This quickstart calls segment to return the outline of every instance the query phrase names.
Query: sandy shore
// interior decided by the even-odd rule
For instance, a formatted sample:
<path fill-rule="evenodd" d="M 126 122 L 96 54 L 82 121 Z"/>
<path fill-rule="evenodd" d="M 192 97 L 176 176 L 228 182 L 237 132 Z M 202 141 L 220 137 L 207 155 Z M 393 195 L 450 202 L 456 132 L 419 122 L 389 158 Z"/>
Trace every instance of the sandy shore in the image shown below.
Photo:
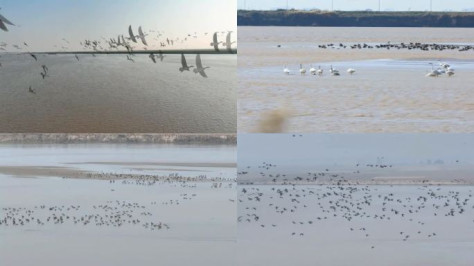
<path fill-rule="evenodd" d="M 45 133 L 16 133 L 12 134 L 6 133 L 0 133 L 0 144 L 4 143 L 9 144 L 58 144 L 93 143 L 143 143 L 166 144 L 182 144 L 205 145 L 236 145 L 237 139 L 236 134 L 98 134 L 94 133 L 90 134 L 73 134 L 63 133 L 65 134 L 53 133 L 49 134 Z"/>
<path fill-rule="evenodd" d="M 74 168 L 66 167 L 58 167 L 46 166 L 48 167 L 40 166 L 0 166 L 0 174 L 13 176 L 18 177 L 43 177 L 47 176 L 52 177 L 58 177 L 79 178 L 77 179 L 83 178 L 91 173 L 86 171 L 85 171 Z"/>
<path fill-rule="evenodd" d="M 219 162 L 211 163 L 186 163 L 172 162 L 168 163 L 162 162 L 83 162 L 79 163 L 68 163 L 66 164 L 77 165 L 84 164 L 107 165 L 111 165 L 132 166 L 143 165 L 150 166 L 167 166 L 188 167 L 198 167 L 221 168 L 234 168 L 238 165 L 235 163 L 217 163 Z"/>

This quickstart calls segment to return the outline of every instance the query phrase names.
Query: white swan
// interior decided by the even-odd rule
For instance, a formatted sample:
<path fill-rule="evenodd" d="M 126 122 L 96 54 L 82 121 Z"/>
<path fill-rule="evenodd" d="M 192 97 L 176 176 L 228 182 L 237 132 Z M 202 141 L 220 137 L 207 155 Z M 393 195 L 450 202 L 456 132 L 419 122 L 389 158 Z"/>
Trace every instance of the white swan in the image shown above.
<path fill-rule="evenodd" d="M 333 67 L 331 64 L 330 71 L 331 75 L 336 76 L 340 76 L 340 74 L 338 70 L 334 68 Z"/>
<path fill-rule="evenodd" d="M 446 74 L 450 77 L 454 75 L 455 74 L 454 70 L 450 69 L 449 68 L 446 72 Z"/>
<path fill-rule="evenodd" d="M 312 75 L 316 75 L 316 69 L 311 65 L 310 64 L 311 69 L 310 67 L 310 74 Z"/>
<path fill-rule="evenodd" d="M 351 75 L 356 72 L 356 70 L 352 68 L 348 68 L 350 69 L 347 69 L 347 73 L 349 73 Z"/>
<path fill-rule="evenodd" d="M 318 66 L 317 74 L 320 76 L 322 76 L 324 71 L 321 67 L 322 66 Z"/>
<path fill-rule="evenodd" d="M 300 70 L 299 70 L 301 75 L 305 75 L 306 73 L 306 69 L 304 68 L 303 67 L 301 63 L 300 65 Z"/>
<path fill-rule="evenodd" d="M 431 66 L 431 71 L 425 75 L 427 76 L 425 77 L 437 77 L 444 73 L 444 71 L 439 68 L 438 69 L 434 69 L 434 67 L 433 63 L 429 63 Z"/>
<path fill-rule="evenodd" d="M 447 69 L 451 66 L 447 63 L 439 61 L 439 65 L 444 68 Z"/>
<path fill-rule="evenodd" d="M 285 66 L 283 72 L 288 75 L 290 74 L 290 70 Z"/>

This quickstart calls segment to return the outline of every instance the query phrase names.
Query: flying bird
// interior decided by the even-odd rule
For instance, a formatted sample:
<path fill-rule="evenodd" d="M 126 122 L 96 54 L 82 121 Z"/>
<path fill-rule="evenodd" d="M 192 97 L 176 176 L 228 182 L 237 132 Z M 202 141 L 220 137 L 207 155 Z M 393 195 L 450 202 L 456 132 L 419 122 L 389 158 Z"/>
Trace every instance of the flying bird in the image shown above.
<path fill-rule="evenodd" d="M 188 66 L 185 58 L 184 54 L 181 54 L 181 62 L 182 66 L 179 69 L 180 72 L 187 71 L 191 70 L 189 69 L 195 66 Z"/>
<path fill-rule="evenodd" d="M 217 37 L 217 33 L 216 31 L 213 35 L 213 42 L 209 45 L 212 46 L 213 46 L 215 50 L 215 51 L 219 51 L 219 47 L 218 46 L 220 42 L 219 43 Z"/>
<path fill-rule="evenodd" d="M 133 33 L 131 25 L 129 27 L 129 37 L 130 35 L 129 39 L 133 41 L 135 43 L 137 43 L 137 41 L 134 34 Z"/>
<path fill-rule="evenodd" d="M 152 52 L 149 56 L 151 60 L 155 63 L 156 63 L 156 59 L 154 54 Z"/>
<path fill-rule="evenodd" d="M 196 57 L 196 68 L 192 71 L 196 74 L 197 73 L 199 73 L 202 77 L 207 78 L 207 76 L 204 70 L 211 67 L 203 67 L 202 64 L 200 54 L 197 54 Z"/>
<path fill-rule="evenodd" d="M 164 57 L 163 53 L 160 51 L 159 52 L 158 56 L 160 59 L 160 61 L 163 61 Z"/>
<path fill-rule="evenodd" d="M 139 32 L 139 36 L 141 40 L 144 45 L 148 46 L 148 45 L 145 39 L 145 36 L 142 30 L 141 25 L 138 30 Z"/>
<path fill-rule="evenodd" d="M 226 37 L 226 42 L 225 44 L 228 51 L 231 52 L 232 47 L 231 49 L 231 47 L 234 42 L 231 41 L 231 35 L 232 31 L 229 31 Z"/>

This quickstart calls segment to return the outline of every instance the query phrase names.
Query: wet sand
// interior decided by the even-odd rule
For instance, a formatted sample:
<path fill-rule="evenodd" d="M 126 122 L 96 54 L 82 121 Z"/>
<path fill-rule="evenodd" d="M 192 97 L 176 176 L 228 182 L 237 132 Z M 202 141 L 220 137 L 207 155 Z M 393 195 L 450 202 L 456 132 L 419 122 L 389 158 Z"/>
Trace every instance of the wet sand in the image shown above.
<path fill-rule="evenodd" d="M 240 45 L 238 69 L 239 81 L 238 132 L 264 132 L 264 128 L 270 128 L 270 132 L 322 132 L 327 133 L 442 132 L 457 133 L 473 131 L 473 105 L 470 99 L 473 89 L 474 54 L 472 50 L 464 52 L 456 50 L 431 51 L 387 49 L 318 48 L 318 45 L 330 43 L 348 45 L 355 43 L 381 44 L 406 42 L 441 43 L 472 43 L 474 31 L 469 29 L 348 28 L 299 27 L 240 27 L 239 37 Z M 450 63 L 456 74 L 449 78 L 445 75 L 438 78 L 424 77 L 431 69 L 430 63 L 437 65 L 439 61 Z M 310 75 L 309 70 L 311 66 L 317 69 L 319 65 L 324 71 L 322 76 Z M 336 77 L 328 74 L 331 66 L 339 70 L 341 75 Z M 300 63 L 308 72 L 303 76 L 299 74 Z M 353 67 L 356 71 L 352 76 L 345 71 Z M 291 71 L 290 76 L 283 73 L 285 66 Z"/>
<path fill-rule="evenodd" d="M 48 167 L 40 166 L 0 166 L 0 174 L 11 176 L 22 177 L 63 177 L 67 176 L 69 178 L 85 178 L 89 172 L 85 172 L 85 171 L 74 168 L 60 167 L 46 166 Z"/>

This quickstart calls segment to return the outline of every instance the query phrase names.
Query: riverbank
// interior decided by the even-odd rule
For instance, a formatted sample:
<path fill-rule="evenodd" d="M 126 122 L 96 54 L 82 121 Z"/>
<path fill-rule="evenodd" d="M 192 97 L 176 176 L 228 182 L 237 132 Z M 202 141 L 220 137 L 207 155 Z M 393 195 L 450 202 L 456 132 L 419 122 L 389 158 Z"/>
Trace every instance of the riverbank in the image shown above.
<path fill-rule="evenodd" d="M 268 11 L 246 10 L 239 10 L 237 20 L 238 26 L 309 26 L 356 27 L 474 27 L 474 12 L 385 12 L 363 11 L 336 11 L 332 12 L 317 10 L 276 10 Z"/>

